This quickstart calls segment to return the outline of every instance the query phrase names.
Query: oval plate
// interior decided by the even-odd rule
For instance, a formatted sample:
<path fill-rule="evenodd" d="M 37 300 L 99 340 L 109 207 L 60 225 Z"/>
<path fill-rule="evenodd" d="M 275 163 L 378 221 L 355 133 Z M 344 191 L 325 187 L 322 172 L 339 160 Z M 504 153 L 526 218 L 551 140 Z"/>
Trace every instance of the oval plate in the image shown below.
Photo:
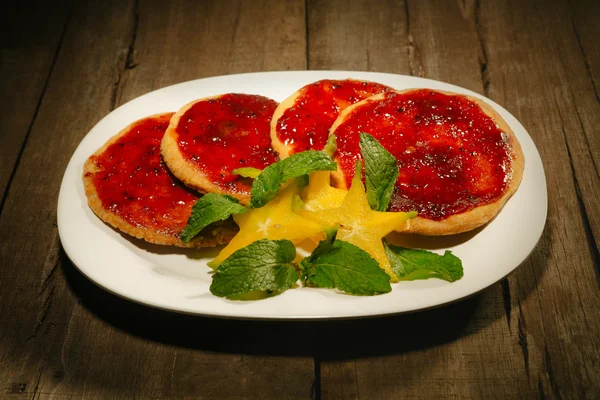
<path fill-rule="evenodd" d="M 68 165 L 61 185 L 58 203 L 58 226 L 61 242 L 68 256 L 84 275 L 109 291 L 134 301 L 165 309 L 189 313 L 223 317 L 269 319 L 307 319 L 363 317 L 407 312 L 429 308 L 458 300 L 476 293 L 502 279 L 520 265 L 534 248 L 543 231 L 547 212 L 547 192 L 542 162 L 534 143 L 522 125 L 506 110 L 492 101 L 469 90 L 445 83 L 421 78 L 391 74 L 343 71 L 289 71 L 222 76 L 186 82 L 154 91 L 131 101 L 110 113 L 91 130 L 77 148 Z M 371 297 L 362 297 L 346 295 L 331 290 L 300 287 L 271 298 L 252 302 L 231 301 L 213 296 L 209 291 L 212 270 L 205 263 L 217 254 L 215 250 L 187 250 L 151 245 L 139 240 L 126 237 L 102 222 L 88 207 L 81 177 L 84 161 L 112 136 L 133 121 L 155 113 L 174 111 L 194 99 L 230 92 L 258 94 L 281 101 L 301 87 L 316 80 L 348 78 L 375 81 L 400 90 L 410 88 L 428 88 L 462 93 L 481 98 L 493 107 L 509 124 L 520 141 L 525 157 L 525 169 L 521 185 L 496 218 L 480 230 L 454 237 L 407 238 L 411 245 L 441 252 L 450 248 L 463 262 L 465 276 L 454 284 L 435 279 L 394 284 L 392 293 Z"/>

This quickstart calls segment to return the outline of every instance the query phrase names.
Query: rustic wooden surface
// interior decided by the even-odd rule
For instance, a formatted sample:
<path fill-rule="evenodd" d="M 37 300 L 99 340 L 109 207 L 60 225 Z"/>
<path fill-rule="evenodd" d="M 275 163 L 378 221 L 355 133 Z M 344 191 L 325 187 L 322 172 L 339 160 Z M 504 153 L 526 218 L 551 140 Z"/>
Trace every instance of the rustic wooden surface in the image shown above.
<path fill-rule="evenodd" d="M 117 398 L 288 399 L 535 398 L 600 398 L 600 128 L 600 2 L 575 0 L 447 1 L 296 0 L 292 1 L 141 1 L 40 2 L 19 5 L 5 21 L 0 66 L 4 110 L 0 126 L 0 398 Z M 429 312 L 365 320 L 310 323 L 231 321 L 174 314 L 135 304 L 105 292 L 82 276 L 63 254 L 56 229 L 56 205 L 60 181 L 73 150 L 92 126 L 115 107 L 149 91 L 186 80 L 231 73 L 309 68 L 380 71 L 421 76 L 457 84 L 488 96 L 514 113 L 532 135 L 545 165 L 550 208 L 545 231 L 536 250 L 512 275 L 473 298 Z"/>

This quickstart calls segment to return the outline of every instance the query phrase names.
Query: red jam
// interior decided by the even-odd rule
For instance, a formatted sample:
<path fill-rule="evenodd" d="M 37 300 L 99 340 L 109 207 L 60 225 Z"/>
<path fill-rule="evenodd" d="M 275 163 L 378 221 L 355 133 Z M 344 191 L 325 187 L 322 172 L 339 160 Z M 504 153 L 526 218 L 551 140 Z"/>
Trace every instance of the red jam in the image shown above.
<path fill-rule="evenodd" d="M 278 139 L 291 149 L 290 154 L 313 149 L 321 150 L 325 147 L 330 128 L 342 110 L 349 106 L 374 95 L 392 89 L 386 86 L 376 83 L 351 80 L 321 80 L 303 87 L 293 106 L 286 110 L 277 122 L 276 129 Z"/>
<path fill-rule="evenodd" d="M 161 140 L 169 124 L 172 112 L 155 117 L 143 119 L 137 122 L 122 136 L 99 156 L 92 156 L 92 160 L 100 170 L 94 174 L 93 182 L 104 209 L 117 215 L 136 227 L 149 229 L 161 234 L 175 236 L 184 228 L 191 213 L 191 209 L 198 197 L 173 178 L 162 161 L 160 153 Z"/>
<path fill-rule="evenodd" d="M 278 103 L 268 98 L 256 95 L 238 94 L 225 94 L 220 97 L 196 103 L 182 116 L 176 129 L 178 135 L 179 149 L 186 159 L 206 174 L 208 179 L 226 192 L 250 194 L 251 182 L 231 173 L 232 170 L 243 167 L 253 167 L 261 170 L 277 160 L 277 156 L 271 146 L 270 131 L 270 121 Z"/>
<path fill-rule="evenodd" d="M 402 94 L 391 92 L 386 94 L 383 100 L 369 102 L 352 112 L 344 123 L 336 129 L 337 149 L 336 157 L 346 177 L 346 185 L 350 185 L 356 161 L 361 158 L 359 148 L 359 132 L 371 133 L 397 159 L 399 175 L 389 208 L 390 211 L 418 211 L 420 217 L 437 220 L 468 211 L 478 206 L 488 204 L 500 198 L 505 191 L 508 183 L 511 164 L 510 150 L 504 135 L 492 118 L 485 114 L 477 104 L 460 95 L 447 95 L 429 90 L 417 90 Z"/>

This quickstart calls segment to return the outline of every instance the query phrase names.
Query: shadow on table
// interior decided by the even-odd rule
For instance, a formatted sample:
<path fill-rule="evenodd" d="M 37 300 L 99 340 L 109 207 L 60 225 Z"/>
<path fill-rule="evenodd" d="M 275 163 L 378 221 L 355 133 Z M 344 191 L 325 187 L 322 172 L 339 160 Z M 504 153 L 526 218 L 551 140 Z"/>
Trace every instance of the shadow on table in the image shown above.
<path fill-rule="evenodd" d="M 63 267 L 68 284 L 81 300 L 84 306 L 99 317 L 117 328 L 137 336 L 172 345 L 212 352 L 290 356 L 309 356 L 325 360 L 347 359 L 400 353 L 438 345 L 455 339 L 465 334 L 465 328 L 477 308 L 480 295 L 447 306 L 418 313 L 365 319 L 322 321 L 275 321 L 235 320 L 195 316 L 156 309 L 127 300 L 104 290 L 83 276 L 63 253 Z"/>

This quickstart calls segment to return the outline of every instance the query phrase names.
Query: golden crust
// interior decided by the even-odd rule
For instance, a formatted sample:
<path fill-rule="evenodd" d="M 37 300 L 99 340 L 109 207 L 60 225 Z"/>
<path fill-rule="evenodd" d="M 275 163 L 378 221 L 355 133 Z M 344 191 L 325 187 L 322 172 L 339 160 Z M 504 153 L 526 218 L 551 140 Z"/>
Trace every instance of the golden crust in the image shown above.
<path fill-rule="evenodd" d="M 442 220 L 438 221 L 417 217 L 409 221 L 406 227 L 402 232 L 433 236 L 458 234 L 475 229 L 487 223 L 498 214 L 506 202 L 517 190 L 522 179 L 525 161 L 521 146 L 513 131 L 505 120 L 489 105 L 480 99 L 467 95 L 445 91 L 436 91 L 443 94 L 464 96 L 469 100 L 476 103 L 482 110 L 486 114 L 496 122 L 502 132 L 507 135 L 507 143 L 511 152 L 512 161 L 510 175 L 510 181 L 504 194 L 494 202 L 477 207 L 469 211 L 451 216 Z M 371 97 L 355 104 L 345 109 L 331 127 L 330 134 L 334 134 L 338 126 L 357 108 L 368 102 L 382 100 L 386 95 L 382 93 Z M 346 189 L 346 181 L 342 170 L 338 165 L 338 170 L 331 173 L 334 186 Z M 415 88 L 395 92 L 399 94 L 421 89 Z"/>
<path fill-rule="evenodd" d="M 128 133 L 133 126 L 140 121 L 136 121 L 129 125 L 111 138 L 86 161 L 84 165 L 82 178 L 83 180 L 85 193 L 88 199 L 88 204 L 92 211 L 103 221 L 122 232 L 151 243 L 162 245 L 171 245 L 181 247 L 212 247 L 222 244 L 228 243 L 237 232 L 235 225 L 228 221 L 226 221 L 209 230 L 204 231 L 199 235 L 187 244 L 183 242 L 177 237 L 157 232 L 147 228 L 143 228 L 135 226 L 126 221 L 118 215 L 106 210 L 102 204 L 93 181 L 94 175 L 100 171 L 94 162 L 93 158 L 101 155 L 111 145 L 124 135 Z M 155 114 L 143 119 L 164 117 L 173 113 L 164 113 L 162 114 Z"/>

